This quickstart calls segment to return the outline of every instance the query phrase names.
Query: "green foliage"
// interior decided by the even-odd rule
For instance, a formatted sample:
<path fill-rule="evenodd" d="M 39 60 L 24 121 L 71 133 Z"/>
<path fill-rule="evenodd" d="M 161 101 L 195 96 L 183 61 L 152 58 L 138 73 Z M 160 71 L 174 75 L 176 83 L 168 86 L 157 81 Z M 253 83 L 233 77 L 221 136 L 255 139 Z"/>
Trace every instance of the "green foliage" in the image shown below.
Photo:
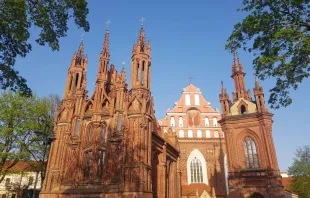
<path fill-rule="evenodd" d="M 18 93 L 8 92 L 3 92 L 0 97 L 0 182 L 3 180 L 5 175 L 10 173 L 11 169 L 15 166 L 18 161 L 45 161 L 47 156 L 43 152 L 45 148 L 43 142 L 43 136 L 37 136 L 33 133 L 35 130 L 48 131 L 53 131 L 53 124 L 52 119 L 48 119 L 46 123 L 42 124 L 37 119 L 42 115 L 49 117 L 50 112 L 52 112 L 53 105 L 53 101 L 48 98 L 41 99 L 35 96 L 25 97 Z"/>
<path fill-rule="evenodd" d="M 84 31 L 89 31 L 89 24 L 86 18 L 88 14 L 87 1 L 85 0 L 1 0 L 0 3 L 0 82 L 0 89 L 5 89 L 9 88 L 14 91 L 18 90 L 21 93 L 27 96 L 31 95 L 31 91 L 28 87 L 25 79 L 19 75 L 18 71 L 14 70 L 13 68 L 17 56 L 25 57 L 31 50 L 31 45 L 29 42 L 30 34 L 29 30 L 33 25 L 40 30 L 40 32 L 36 41 L 39 45 L 48 45 L 53 50 L 59 50 L 59 39 L 66 36 L 68 29 L 67 23 L 71 17 L 73 18 L 77 26 L 84 29 Z"/>
<path fill-rule="evenodd" d="M 297 192 L 300 198 L 310 198 L 310 150 L 310 146 L 305 146 L 302 148 L 297 149 L 296 156 L 292 165 L 293 166 L 289 166 L 288 173 L 293 176 L 293 179 L 290 188 L 292 191 Z"/>
<path fill-rule="evenodd" d="M 271 94 L 268 102 L 271 104 L 271 108 L 277 109 L 281 107 L 285 107 L 293 103 L 289 91 L 293 89 L 296 90 L 298 86 L 304 79 L 309 77 L 310 69 L 309 65 L 310 61 L 310 19 L 309 0 L 243 0 L 244 8 L 238 10 L 249 14 L 240 22 L 234 25 L 234 29 L 227 42 L 225 47 L 230 50 L 242 47 L 243 49 L 254 53 L 255 57 L 253 63 L 256 73 L 261 80 L 268 78 L 276 78 L 276 85 L 270 90 Z"/>

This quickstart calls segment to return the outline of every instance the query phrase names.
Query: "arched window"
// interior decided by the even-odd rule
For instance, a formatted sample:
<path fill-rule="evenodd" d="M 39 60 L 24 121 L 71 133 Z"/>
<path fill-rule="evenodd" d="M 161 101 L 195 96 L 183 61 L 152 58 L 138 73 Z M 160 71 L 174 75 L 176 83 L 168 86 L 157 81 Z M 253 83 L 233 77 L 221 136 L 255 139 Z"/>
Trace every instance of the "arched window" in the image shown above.
<path fill-rule="evenodd" d="M 205 126 L 208 127 L 209 127 L 209 118 L 207 117 L 205 117 L 204 121 L 205 119 Z"/>
<path fill-rule="evenodd" d="M 188 133 L 188 137 L 191 138 L 193 137 L 193 134 L 191 130 L 189 130 Z"/>
<path fill-rule="evenodd" d="M 170 117 L 170 126 L 175 126 L 175 121 L 174 117 Z"/>
<path fill-rule="evenodd" d="M 181 117 L 179 117 L 179 127 L 183 127 L 183 118 Z"/>
<path fill-rule="evenodd" d="M 259 164 L 258 155 L 255 142 L 254 141 L 251 137 L 247 136 L 244 141 L 244 148 L 245 158 L 246 168 L 259 168 Z"/>
<path fill-rule="evenodd" d="M 219 132 L 218 131 L 214 131 L 214 138 L 219 138 Z"/>
<path fill-rule="evenodd" d="M 218 126 L 217 122 L 217 118 L 215 116 L 213 119 L 213 127 L 217 127 Z"/>
<path fill-rule="evenodd" d="M 185 102 L 187 106 L 191 105 L 190 102 L 191 104 L 190 100 L 190 96 L 191 95 L 187 94 L 185 96 Z"/>
<path fill-rule="evenodd" d="M 198 149 L 194 149 L 190 154 L 187 159 L 186 167 L 187 169 L 187 180 L 188 184 L 195 183 L 203 183 L 208 185 L 208 178 L 207 167 L 207 163 L 204 156 L 203 155 Z"/>
<path fill-rule="evenodd" d="M 202 138 L 202 134 L 201 130 L 198 130 L 197 132 L 197 136 L 198 138 Z"/>
<path fill-rule="evenodd" d="M 246 107 L 243 105 L 241 105 L 240 112 L 241 110 L 241 114 L 246 114 Z"/>
<path fill-rule="evenodd" d="M 211 137 L 211 134 L 209 130 L 206 130 L 206 137 L 209 138 Z"/>
<path fill-rule="evenodd" d="M 184 132 L 185 131 L 181 130 L 179 132 L 179 138 L 184 138 Z"/>
<path fill-rule="evenodd" d="M 191 172 L 190 171 L 191 175 L 191 183 L 203 183 L 203 179 L 202 166 L 201 161 L 195 157 L 191 162 L 190 166 Z"/>
<path fill-rule="evenodd" d="M 194 95 L 195 105 L 200 105 L 199 100 L 199 95 L 197 94 Z"/>

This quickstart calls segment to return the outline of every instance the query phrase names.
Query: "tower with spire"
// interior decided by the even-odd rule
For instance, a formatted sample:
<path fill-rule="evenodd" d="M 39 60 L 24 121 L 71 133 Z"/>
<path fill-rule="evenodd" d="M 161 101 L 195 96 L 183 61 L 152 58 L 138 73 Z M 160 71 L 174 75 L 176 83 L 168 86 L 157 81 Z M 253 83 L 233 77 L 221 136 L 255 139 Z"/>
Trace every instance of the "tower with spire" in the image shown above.
<path fill-rule="evenodd" d="M 273 114 L 270 113 L 265 105 L 263 89 L 255 78 L 255 83 L 254 92 L 255 100 L 252 100 L 250 90 L 246 91 L 246 86 L 244 78 L 245 74 L 243 67 L 239 60 L 236 50 L 234 52 L 234 62 L 232 66 L 232 76 L 235 86 L 235 92 L 233 92 L 233 102 L 230 101 L 223 83 L 219 97 L 222 108 L 222 119 L 219 121 L 225 134 L 225 138 L 227 147 L 228 167 L 229 174 L 228 181 L 229 192 L 228 197 L 234 198 L 247 197 L 267 197 L 284 198 L 284 192 L 273 140 L 272 133 Z"/>
<path fill-rule="evenodd" d="M 151 50 L 150 42 L 146 42 L 144 29 L 142 25 L 137 42 L 133 46 L 129 91 L 126 81 L 126 74 L 124 66 L 119 73 L 116 66 L 110 63 L 109 37 L 110 33 L 107 27 L 105 32 L 103 45 L 99 57 L 95 88 L 92 95 L 88 97 L 86 87 L 86 69 L 88 58 L 84 54 L 84 43 L 81 42 L 78 52 L 74 53 L 68 72 L 63 101 L 58 109 L 54 128 L 56 139 L 51 146 L 46 176 L 40 196 L 42 198 L 75 197 L 92 197 L 113 198 L 117 197 L 128 198 L 151 198 L 157 195 L 164 198 L 173 196 L 180 197 L 180 187 L 177 174 L 177 162 L 179 155 L 176 141 L 170 141 L 173 137 L 165 137 L 158 126 L 154 111 L 154 101 L 151 95 L 151 84 L 150 80 L 151 72 Z"/>

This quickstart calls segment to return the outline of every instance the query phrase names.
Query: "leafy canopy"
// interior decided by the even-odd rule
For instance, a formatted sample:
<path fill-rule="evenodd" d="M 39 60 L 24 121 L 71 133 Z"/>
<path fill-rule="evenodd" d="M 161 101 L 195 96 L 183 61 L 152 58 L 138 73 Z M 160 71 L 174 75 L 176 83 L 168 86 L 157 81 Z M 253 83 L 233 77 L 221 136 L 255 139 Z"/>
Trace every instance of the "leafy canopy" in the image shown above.
<path fill-rule="evenodd" d="M 28 162 L 37 161 L 37 162 L 46 160 L 47 154 L 42 152 L 47 148 L 42 144 L 43 138 L 37 136 L 32 132 L 35 130 L 41 130 L 43 131 L 47 128 L 43 128 L 38 121 L 38 118 L 42 115 L 46 115 L 47 118 L 51 117 L 55 107 L 55 100 L 51 97 L 43 98 L 41 99 L 35 96 L 25 97 L 18 93 L 9 92 L 5 92 L 0 95 L 0 182 L 4 179 L 5 175 L 11 173 L 18 161 L 24 161 Z M 49 126 L 48 132 L 52 133 L 53 127 L 52 119 L 48 119 L 44 127 Z"/>
<path fill-rule="evenodd" d="M 310 144 L 309 146 L 305 146 L 302 148 L 297 149 L 296 156 L 294 159 L 292 166 L 289 167 L 288 172 L 289 174 L 293 176 L 293 179 L 290 187 L 292 191 L 297 192 L 300 198 L 310 198 L 310 148 Z"/>
<path fill-rule="evenodd" d="M 225 47 L 230 50 L 241 48 L 250 52 L 254 52 L 255 57 L 253 64 L 256 71 L 256 75 L 262 80 L 272 77 L 276 79 L 276 85 L 270 90 L 271 94 L 268 102 L 271 104 L 271 108 L 277 109 L 281 107 L 286 107 L 292 103 L 292 99 L 290 96 L 290 90 L 296 90 L 298 86 L 304 79 L 309 77 L 310 69 L 309 65 L 310 61 L 310 11 L 309 9 L 310 5 L 309 0 L 243 0 L 244 7 L 238 10 L 249 14 L 240 22 L 234 25 L 234 29 L 227 42 Z"/>
<path fill-rule="evenodd" d="M 40 30 L 40 32 L 36 41 L 39 45 L 48 45 L 53 50 L 59 50 L 59 39 L 66 36 L 68 29 L 67 23 L 71 17 L 73 18 L 76 25 L 85 31 L 89 31 L 89 24 L 86 19 L 89 11 L 87 7 L 87 0 L 1 0 L 0 3 L 0 82 L 0 89 L 9 89 L 14 91 L 18 90 L 25 95 L 31 95 L 31 90 L 27 85 L 26 80 L 15 70 L 13 68 L 17 56 L 25 57 L 31 50 L 31 45 L 29 41 L 30 35 L 29 29 L 34 26 Z"/>

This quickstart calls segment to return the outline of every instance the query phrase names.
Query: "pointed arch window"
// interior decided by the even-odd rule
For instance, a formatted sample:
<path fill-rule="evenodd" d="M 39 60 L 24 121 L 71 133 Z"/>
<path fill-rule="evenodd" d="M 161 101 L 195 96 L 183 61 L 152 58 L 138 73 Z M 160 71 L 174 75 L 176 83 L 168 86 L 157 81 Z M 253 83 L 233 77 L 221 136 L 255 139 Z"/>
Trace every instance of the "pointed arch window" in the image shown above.
<path fill-rule="evenodd" d="M 191 105 L 190 98 L 190 94 L 186 94 L 185 97 L 185 102 L 187 106 Z"/>
<path fill-rule="evenodd" d="M 209 127 L 209 118 L 207 117 L 205 117 L 204 121 L 205 119 L 205 126 L 208 127 Z"/>
<path fill-rule="evenodd" d="M 197 138 L 202 138 L 202 134 L 201 130 L 198 130 L 197 133 Z"/>
<path fill-rule="evenodd" d="M 181 117 L 179 117 L 179 127 L 183 127 L 183 118 Z"/>
<path fill-rule="evenodd" d="M 241 110 L 241 114 L 246 114 L 246 107 L 243 105 L 241 105 L 240 112 Z"/>
<path fill-rule="evenodd" d="M 258 155 L 255 142 L 254 141 L 251 137 L 247 136 L 244 141 L 244 148 L 246 168 L 259 168 L 259 162 Z"/>
<path fill-rule="evenodd" d="M 184 132 L 185 131 L 181 130 L 179 132 L 179 138 L 184 138 Z"/>
<path fill-rule="evenodd" d="M 200 105 L 199 96 L 200 95 L 196 94 L 194 96 L 195 105 Z"/>
<path fill-rule="evenodd" d="M 175 125 L 175 119 L 172 115 L 172 117 L 170 117 L 170 126 L 174 127 Z"/>
<path fill-rule="evenodd" d="M 194 158 L 191 162 L 190 166 L 191 182 L 192 183 L 203 183 L 203 179 L 202 164 L 200 160 L 198 158 L 194 157 Z"/>

